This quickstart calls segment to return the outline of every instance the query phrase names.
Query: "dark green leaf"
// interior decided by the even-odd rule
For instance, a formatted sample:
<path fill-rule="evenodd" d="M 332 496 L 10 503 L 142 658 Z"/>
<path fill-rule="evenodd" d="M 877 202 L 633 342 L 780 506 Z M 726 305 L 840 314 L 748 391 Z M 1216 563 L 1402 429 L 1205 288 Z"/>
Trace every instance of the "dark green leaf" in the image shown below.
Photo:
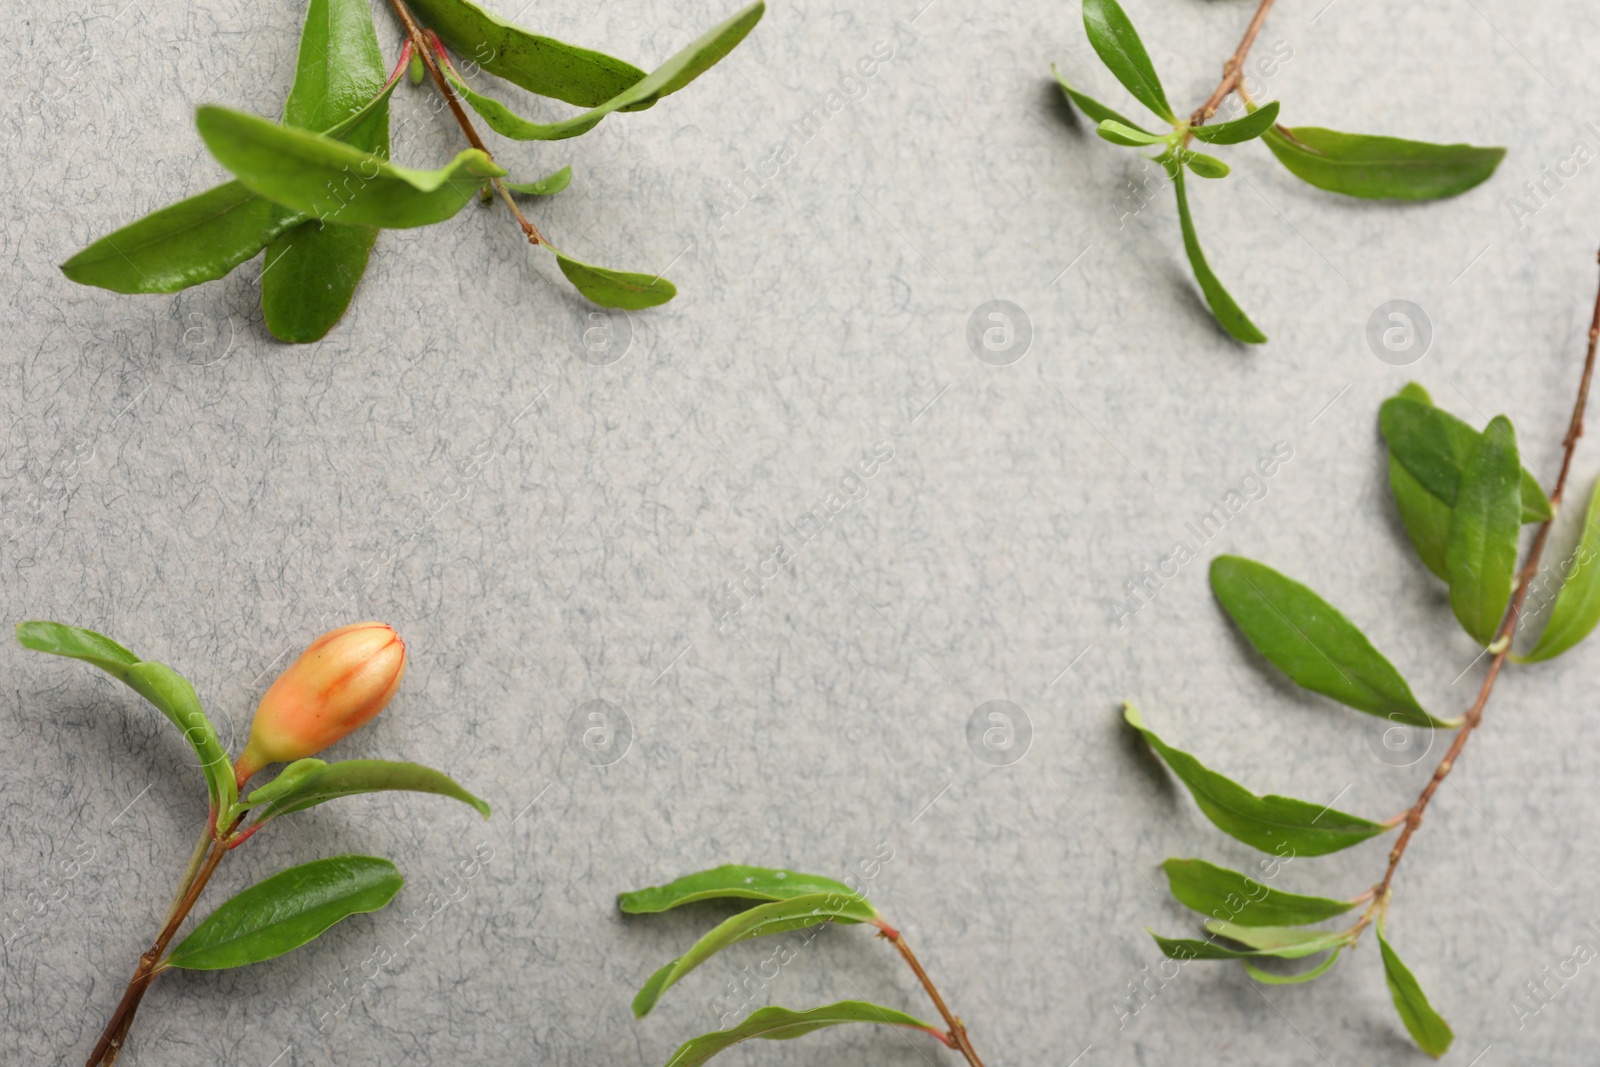
<path fill-rule="evenodd" d="M 1397 722 L 1426 727 L 1454 727 L 1460 722 L 1437 719 L 1421 707 L 1403 677 L 1353 623 L 1311 589 L 1260 563 L 1235 556 L 1217 556 L 1210 566 L 1210 582 L 1217 599 L 1256 650 L 1298 684 L 1356 709 Z"/>
<path fill-rule="evenodd" d="M 774 869 L 730 864 L 684 876 L 667 884 L 619 894 L 618 901 L 620 909 L 629 914 L 659 913 L 685 904 L 716 899 L 746 899 L 764 901 L 787 900 L 798 896 L 831 893 L 854 900 L 858 893 L 842 883 L 829 878 L 782 869 Z M 842 917 L 835 921 L 850 922 L 856 921 Z"/>
<path fill-rule="evenodd" d="M 1119 113 L 1076 89 L 1064 79 L 1053 63 L 1051 70 L 1065 94 L 1088 118 L 1096 123 L 1112 120 L 1141 133 L 1149 134 L 1149 132 Z"/>
<path fill-rule="evenodd" d="M 1464 144 L 1444 145 L 1387 137 L 1349 134 L 1317 127 L 1278 127 L 1265 133 L 1263 140 L 1282 164 L 1294 175 L 1319 188 L 1357 198 L 1427 200 L 1457 195 L 1481 183 L 1492 174 L 1505 154 L 1505 149 L 1476 147 Z"/>
<path fill-rule="evenodd" d="M 1232 144 L 1241 143 L 1261 136 L 1271 129 L 1276 120 L 1279 109 L 1279 101 L 1273 101 L 1238 119 L 1226 122 L 1191 127 L 1190 131 L 1198 141 L 1214 144 Z"/>
<path fill-rule="evenodd" d="M 316 938 L 335 923 L 350 915 L 378 910 L 390 901 L 405 881 L 389 860 L 365 856 L 345 855 L 314 861 L 284 870 L 247 889 L 220 905 L 173 950 L 165 963 L 173 967 L 209 970 L 230 968 L 275 958 Z"/>
<path fill-rule="evenodd" d="M 1227 176 L 1230 172 L 1229 166 L 1221 160 L 1209 155 L 1183 149 L 1181 156 L 1184 164 L 1199 177 L 1210 179 L 1219 179 Z"/>
<path fill-rule="evenodd" d="M 784 1007 L 771 1006 L 758 1009 L 732 1028 L 695 1037 L 681 1046 L 667 1063 L 666 1067 L 697 1067 L 734 1044 L 750 1039 L 785 1040 L 795 1038 L 827 1026 L 849 1023 L 871 1023 L 897 1025 L 923 1031 L 943 1039 L 942 1032 L 930 1024 L 893 1009 L 862 1001 L 843 1001 L 805 1011 L 793 1011 Z"/>
<path fill-rule="evenodd" d="M 1091 45 L 1107 67 L 1132 95 L 1158 116 L 1170 123 L 1177 122 L 1142 42 L 1127 15 L 1115 0 L 1083 0 L 1082 12 L 1086 32 Z"/>
<path fill-rule="evenodd" d="M 1448 579 L 1445 558 L 1451 515 L 1451 507 L 1429 492 L 1391 452 L 1387 458 L 1391 487 L 1402 522 L 1420 558 L 1433 573 L 1442 579 Z"/>
<path fill-rule="evenodd" d="M 423 226 L 450 218 L 472 199 L 484 179 L 505 173 L 478 149 L 465 149 L 447 166 L 430 172 L 399 166 L 329 138 L 223 108 L 207 106 L 197 112 L 197 125 L 211 153 L 250 187 L 269 198 L 324 221 L 397 228 Z"/>
<path fill-rule="evenodd" d="M 671 300 L 677 293 L 675 286 L 665 278 L 636 272 L 617 271 L 584 263 L 557 252 L 558 264 L 562 272 L 578 291 L 595 303 L 607 307 L 637 310 L 656 306 Z"/>
<path fill-rule="evenodd" d="M 1268 339 L 1240 309 L 1209 267 L 1199 244 L 1188 204 L 1183 168 L 1169 161 L 1166 165 L 1175 187 L 1185 249 L 1194 272 L 1208 305 L 1219 323 L 1235 338 L 1246 343 L 1263 343 Z"/>
<path fill-rule="evenodd" d="M 442 772 L 414 763 L 377 760 L 352 760 L 307 767 L 311 761 L 302 760 L 294 764 L 268 785 L 251 793 L 244 802 L 248 806 L 260 806 L 255 821 L 262 822 L 274 817 L 303 810 L 334 799 L 374 792 L 399 790 L 435 794 L 457 799 L 475 808 L 487 819 L 490 814 L 489 805 L 466 790 Z M 300 768 L 290 788 L 277 786 L 283 775 Z"/>
<path fill-rule="evenodd" d="M 1135 147 L 1164 142 L 1165 138 L 1144 132 L 1113 119 L 1105 119 L 1100 122 L 1097 128 L 1098 135 L 1104 139 L 1116 144 Z"/>
<path fill-rule="evenodd" d="M 1191 755 L 1166 745 L 1144 722 L 1136 708 L 1125 703 L 1123 714 L 1189 789 L 1201 811 L 1223 832 L 1265 852 L 1278 852 L 1283 848 L 1293 849 L 1292 855 L 1321 855 L 1344 849 L 1393 828 L 1327 807 L 1276 795 L 1259 796 L 1203 765 Z"/>
<path fill-rule="evenodd" d="M 1376 930 L 1385 969 L 1386 982 L 1398 1013 L 1407 1030 L 1422 1049 L 1434 1057 L 1442 1056 L 1453 1042 L 1453 1031 L 1432 1007 L 1416 979 L 1394 951 L 1385 937 L 1381 923 Z"/>
<path fill-rule="evenodd" d="M 1343 950 L 1342 946 L 1335 949 L 1319 964 L 1308 970 L 1291 974 L 1281 974 L 1264 971 L 1247 959 L 1242 962 L 1247 973 L 1255 980 L 1266 984 L 1281 985 L 1298 984 L 1312 981 L 1330 971 L 1337 962 Z"/>
<path fill-rule="evenodd" d="M 451 68 L 447 68 L 456 90 L 496 132 L 515 140 L 554 140 L 577 136 L 591 129 L 610 113 L 621 110 L 635 110 L 681 89 L 727 55 L 753 28 L 764 14 L 764 3 L 755 3 L 701 36 L 649 74 L 586 112 L 555 123 L 537 123 L 518 116 L 503 104 L 476 92 Z"/>
<path fill-rule="evenodd" d="M 197 755 L 208 786 L 208 796 L 214 812 L 227 811 L 237 798 L 233 767 L 191 684 L 168 666 L 154 661 L 143 661 L 117 643 L 93 631 L 53 622 L 29 621 L 16 625 L 17 641 L 27 649 L 89 662 L 135 690 L 165 715 L 180 730 Z"/>
<path fill-rule="evenodd" d="M 291 343 L 308 343 L 324 337 L 347 311 L 379 233 L 376 227 L 310 220 L 273 239 L 267 247 L 262 276 L 262 307 L 267 327 L 276 338 Z"/>
<path fill-rule="evenodd" d="M 1477 443 L 1480 434 L 1471 425 L 1432 404 L 1424 390 L 1407 394 L 1413 386 L 1407 386 L 1400 394 L 1385 401 L 1380 409 L 1380 427 L 1393 455 L 1426 491 L 1437 497 L 1448 507 L 1454 507 L 1462 463 Z M 1546 521 L 1552 516 L 1551 508 L 1547 497 L 1532 474 L 1524 468 L 1519 476 L 1523 523 Z"/>
<path fill-rule="evenodd" d="M 561 192 L 569 186 L 573 174 L 570 164 L 538 181 L 523 183 L 506 182 L 506 187 L 514 191 L 530 195 L 548 196 Z"/>
<path fill-rule="evenodd" d="M 837 918 L 866 922 L 875 918 L 876 912 L 864 899 L 853 894 L 844 897 L 834 891 L 809 894 L 758 906 L 739 913 L 720 924 L 700 939 L 682 956 L 656 971 L 633 1000 L 633 1011 L 636 1017 L 642 1017 L 652 1009 L 664 991 L 717 952 L 734 943 L 756 937 L 801 929 Z"/>
<path fill-rule="evenodd" d="M 1517 541 L 1520 522 L 1519 464 L 1514 428 L 1505 416 L 1493 418 L 1464 462 L 1452 516 L 1446 559 L 1452 609 L 1466 632 L 1485 647 L 1494 639 L 1510 598 L 1517 557 Z"/>
<path fill-rule="evenodd" d="M 1567 651 L 1586 637 L 1600 621 L 1600 567 L 1596 564 L 1600 551 L 1600 482 L 1597 482 L 1586 512 L 1584 528 L 1553 606 L 1549 620 L 1533 650 L 1517 659 L 1526 662 L 1547 660 Z"/>
<path fill-rule="evenodd" d="M 1219 867 L 1200 859 L 1169 858 L 1163 864 L 1173 896 L 1187 907 L 1219 920 L 1230 921 L 1241 926 L 1294 926 L 1320 922 L 1349 910 L 1355 902 L 1294 894 L 1272 889 L 1239 872 Z"/>

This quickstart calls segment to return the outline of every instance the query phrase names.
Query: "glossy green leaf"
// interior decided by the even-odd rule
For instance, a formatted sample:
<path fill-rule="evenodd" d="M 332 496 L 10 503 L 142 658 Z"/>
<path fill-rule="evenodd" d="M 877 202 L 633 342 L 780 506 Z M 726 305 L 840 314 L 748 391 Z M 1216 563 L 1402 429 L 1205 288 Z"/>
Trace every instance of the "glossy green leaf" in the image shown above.
<path fill-rule="evenodd" d="M 206 105 L 197 112 L 197 125 L 211 153 L 250 187 L 265 196 L 323 221 L 400 228 L 428 225 L 451 217 L 475 196 L 483 178 L 505 174 L 482 150 L 465 149 L 447 166 L 430 172 L 402 167 L 329 138 L 223 108 Z"/>
<path fill-rule="evenodd" d="M 1240 118 L 1225 122 L 1190 127 L 1190 131 L 1197 140 L 1212 144 L 1238 144 L 1261 136 L 1274 126 L 1279 110 L 1279 101 L 1272 101 Z"/>
<path fill-rule="evenodd" d="M 1317 188 L 1354 197 L 1377 199 L 1429 200 L 1457 195 L 1490 178 L 1506 152 L 1504 148 L 1485 148 L 1462 144 L 1443 145 L 1381 136 L 1350 134 L 1317 127 L 1277 127 L 1266 132 L 1262 140 L 1288 171 Z"/>
<path fill-rule="evenodd" d="M 1116 144 L 1135 147 L 1164 142 L 1165 138 L 1150 134 L 1113 119 L 1100 120 L 1097 130 L 1098 135 L 1104 139 Z"/>
<path fill-rule="evenodd" d="M 1349 943 L 1349 931 L 1310 931 L 1294 928 L 1280 929 L 1260 927 L 1248 928 L 1238 927 L 1225 934 L 1219 930 L 1213 931 L 1245 946 L 1236 948 L 1218 941 L 1168 938 L 1151 933 L 1158 945 L 1169 958 L 1209 960 L 1277 958 L 1295 959 L 1327 951 L 1337 951 Z M 1252 945 L 1234 933 L 1260 935 Z M 1214 924 L 1225 927 L 1229 924 Z"/>
<path fill-rule="evenodd" d="M 554 123 L 538 123 L 520 117 L 503 104 L 473 90 L 450 66 L 447 70 L 456 90 L 484 119 L 492 129 L 504 136 L 518 140 L 557 140 L 579 135 L 591 129 L 611 112 L 637 109 L 683 88 L 727 55 L 754 28 L 764 13 L 764 3 L 756 3 L 705 33 L 649 74 L 582 114 Z"/>
<path fill-rule="evenodd" d="M 370 6 L 360 0 L 310 0 L 301 33 L 295 77 L 284 106 L 282 122 L 302 129 L 325 130 L 342 121 L 361 108 L 386 86 L 386 69 L 373 23 Z"/>
<path fill-rule="evenodd" d="M 636 1017 L 643 1017 L 653 1008 L 664 991 L 723 948 L 743 940 L 805 928 L 837 918 L 851 919 L 860 922 L 870 921 L 877 915 L 870 905 L 858 895 L 841 896 L 834 891 L 808 894 L 754 907 L 727 919 L 701 938 L 682 956 L 666 965 L 653 974 L 633 1000 L 633 1011 Z"/>
<path fill-rule="evenodd" d="M 1425 490 L 1437 497 L 1448 507 L 1454 507 L 1462 463 L 1477 443 L 1479 433 L 1470 424 L 1433 405 L 1419 386 L 1410 394 L 1414 384 L 1385 401 L 1380 409 L 1380 427 L 1393 455 Z M 1523 523 L 1546 521 L 1552 513 L 1548 498 L 1531 472 L 1524 468 L 1519 475 Z"/>
<path fill-rule="evenodd" d="M 570 183 L 573 169 L 569 165 L 537 181 L 524 183 L 506 182 L 507 188 L 522 194 L 544 196 L 553 195 L 566 189 Z"/>
<path fill-rule="evenodd" d="M 595 303 L 605 307 L 637 310 L 656 306 L 671 300 L 677 293 L 675 286 L 667 279 L 642 273 L 612 270 L 584 263 L 556 251 L 559 268 L 578 291 Z"/>
<path fill-rule="evenodd" d="M 232 765 L 191 684 L 171 668 L 155 661 L 144 661 L 114 641 L 94 631 L 47 621 L 27 621 L 16 625 L 18 643 L 31 650 L 76 659 L 93 664 L 139 693 L 178 727 L 195 752 L 207 782 L 209 799 L 214 811 L 228 811 L 237 796 Z"/>
<path fill-rule="evenodd" d="M 1556 597 L 1548 622 L 1533 650 L 1517 659 L 1526 662 L 1547 660 L 1567 651 L 1585 638 L 1600 621 L 1600 568 L 1597 564 L 1600 553 L 1600 482 L 1597 482 L 1588 506 L 1579 542 L 1571 557 L 1571 566 Z"/>
<path fill-rule="evenodd" d="M 357 855 L 345 855 L 318 860 L 284 870 L 239 893 L 212 912 L 171 953 L 165 962 L 172 967 L 207 970 L 230 968 L 272 959 L 311 941 L 341 919 L 353 914 L 376 911 L 388 903 L 405 881 L 389 860 Z"/>
<path fill-rule="evenodd" d="M 1187 198 L 1183 168 L 1174 164 L 1169 160 L 1166 165 L 1175 187 L 1181 227 L 1185 249 L 1198 283 L 1209 306 L 1217 320 L 1232 337 L 1247 343 L 1263 343 L 1268 339 L 1238 306 L 1209 267 L 1198 241 Z"/>
<path fill-rule="evenodd" d="M 1262 851 L 1275 852 L 1287 847 L 1296 855 L 1319 856 L 1346 848 L 1393 828 L 1327 807 L 1276 795 L 1258 796 L 1224 776 L 1205 767 L 1194 756 L 1166 745 L 1145 723 L 1133 704 L 1124 704 L 1124 718 L 1138 731 L 1188 788 L 1203 813 L 1222 831 Z"/>
<path fill-rule="evenodd" d="M 1225 177 L 1231 172 L 1231 168 L 1221 160 L 1206 154 L 1185 150 L 1180 154 L 1184 164 L 1198 176 L 1207 179 L 1219 179 Z"/>
<path fill-rule="evenodd" d="M 1510 600 L 1517 559 L 1517 544 L 1520 522 L 1519 463 L 1514 429 L 1505 415 L 1493 418 L 1464 462 L 1452 515 L 1446 558 L 1451 607 L 1464 629 L 1481 645 L 1487 646 L 1494 638 Z"/>
<path fill-rule="evenodd" d="M 1173 896 L 1187 907 L 1219 920 L 1229 921 L 1240 926 L 1291 926 L 1317 923 L 1347 911 L 1354 906 L 1354 902 L 1294 894 L 1272 889 L 1242 873 L 1213 865 L 1204 860 L 1168 858 L 1163 864 Z"/>
<path fill-rule="evenodd" d="M 1376 930 L 1384 965 L 1386 981 L 1397 1011 L 1408 1032 L 1424 1051 L 1435 1057 L 1443 1056 L 1453 1042 L 1453 1033 L 1449 1025 L 1433 1008 L 1415 978 L 1385 938 L 1382 926 L 1380 923 Z"/>
<path fill-rule="evenodd" d="M 684 876 L 667 884 L 619 894 L 619 909 L 628 914 L 660 913 L 686 904 L 715 899 L 745 899 L 763 901 L 776 901 L 817 894 L 829 894 L 856 899 L 859 893 L 842 883 L 825 877 L 788 870 L 730 864 Z M 849 923 L 857 920 L 840 916 L 836 921 Z"/>
<path fill-rule="evenodd" d="M 1424 727 L 1456 726 L 1460 723 L 1437 719 L 1421 707 L 1403 677 L 1354 624 L 1311 589 L 1256 561 L 1225 555 L 1214 558 L 1210 568 L 1210 582 L 1219 602 L 1257 651 L 1299 685 L 1356 709 L 1397 722 Z"/>
<path fill-rule="evenodd" d="M 489 805 L 466 790 L 442 772 L 414 763 L 379 760 L 349 760 L 307 768 L 308 761 L 302 760 L 293 765 L 266 786 L 251 793 L 244 803 L 257 809 L 257 822 L 306 809 L 331 800 L 368 793 L 395 790 L 436 794 L 459 800 L 473 807 L 487 819 L 491 813 Z M 300 767 L 290 787 L 275 789 L 284 775 Z"/>
<path fill-rule="evenodd" d="M 1177 121 L 1142 42 L 1128 17 L 1116 0 L 1083 0 L 1082 13 L 1086 32 L 1091 45 L 1107 67 L 1132 95 L 1158 116 L 1170 123 Z"/>
<path fill-rule="evenodd" d="M 902 1026 L 923 1031 L 942 1039 L 942 1031 L 928 1023 L 893 1009 L 862 1001 L 844 1001 L 804 1011 L 795 1011 L 777 1006 L 760 1007 L 733 1028 L 698 1036 L 683 1044 L 667 1063 L 666 1067 L 697 1067 L 731 1046 L 748 1039 L 785 1040 L 799 1037 L 825 1027 L 849 1023 L 870 1023 Z"/>
<path fill-rule="evenodd" d="M 1098 124 L 1110 120 L 1144 134 L 1149 132 L 1119 113 L 1078 90 L 1065 80 L 1056 66 L 1052 64 L 1051 70 L 1061 88 L 1068 98 L 1091 120 Z"/>
<path fill-rule="evenodd" d="M 1290 974 L 1281 974 L 1264 971 L 1247 959 L 1242 961 L 1246 972 L 1256 981 L 1268 984 L 1279 985 L 1299 984 L 1311 981 L 1325 974 L 1333 968 L 1342 954 L 1343 946 L 1336 948 L 1321 962 L 1309 970 Z"/>
<path fill-rule="evenodd" d="M 303 758 L 287 765 L 269 782 L 255 789 L 246 797 L 241 799 L 239 807 L 245 809 L 262 805 L 286 795 L 299 786 L 307 777 L 328 765 L 325 761 L 314 758 Z"/>
<path fill-rule="evenodd" d="M 272 240 L 267 247 L 262 274 L 262 307 L 266 326 L 277 339 L 292 343 L 309 343 L 324 337 L 345 314 L 364 273 L 379 231 L 376 227 L 309 220 Z"/>

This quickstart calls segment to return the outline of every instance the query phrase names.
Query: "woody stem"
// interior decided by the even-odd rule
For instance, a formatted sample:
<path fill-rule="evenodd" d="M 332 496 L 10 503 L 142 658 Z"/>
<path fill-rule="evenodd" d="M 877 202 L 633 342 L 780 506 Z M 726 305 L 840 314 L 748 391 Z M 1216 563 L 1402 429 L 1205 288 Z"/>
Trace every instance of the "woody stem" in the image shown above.
<path fill-rule="evenodd" d="M 1189 127 L 1202 125 L 1215 115 L 1218 108 L 1230 93 L 1237 91 L 1241 85 L 1243 65 L 1256 39 L 1275 0 L 1261 0 L 1259 5 L 1235 51 L 1224 64 L 1222 79 L 1205 102 L 1190 115 Z M 1186 136 L 1184 142 L 1186 148 L 1192 139 L 1192 134 Z"/>
<path fill-rule="evenodd" d="M 983 1067 L 982 1062 L 973 1048 L 962 1021 L 950 1011 L 940 993 L 899 931 L 880 919 L 874 921 L 882 936 L 891 942 L 903 957 L 926 991 L 949 1029 L 950 1044 L 961 1052 L 971 1067 Z"/>

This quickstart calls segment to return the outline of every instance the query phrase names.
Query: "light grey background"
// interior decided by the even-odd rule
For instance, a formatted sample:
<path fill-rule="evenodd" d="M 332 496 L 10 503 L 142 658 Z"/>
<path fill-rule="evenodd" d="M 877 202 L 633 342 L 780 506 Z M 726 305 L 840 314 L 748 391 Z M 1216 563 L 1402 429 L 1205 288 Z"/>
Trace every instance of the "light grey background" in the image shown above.
<path fill-rule="evenodd" d="M 1254 79 L 1294 123 L 1509 146 L 1497 177 L 1456 201 L 1417 207 L 1344 202 L 1297 183 L 1258 144 L 1225 151 L 1236 177 L 1191 185 L 1212 264 L 1273 341 L 1248 351 L 1223 337 L 1198 302 L 1166 191 L 1139 210 L 1140 158 L 1072 124 L 1048 78 L 1052 60 L 1117 107 L 1136 108 L 1093 60 L 1071 3 L 779 3 L 732 59 L 652 111 L 613 117 L 581 141 L 501 146 L 500 159 L 526 179 L 572 163 L 572 189 L 535 208 L 541 225 L 575 256 L 673 277 L 677 301 L 608 326 L 632 343 L 608 366 L 585 360 L 606 327 L 496 208 L 382 238 L 350 314 L 324 344 L 288 348 L 265 335 L 256 301 L 258 264 L 174 297 L 123 297 L 66 283 L 54 266 L 97 235 L 223 178 L 191 126 L 202 101 L 276 114 L 291 76 L 301 4 L 49 0 L 5 20 L 0 293 L 4 293 L 0 569 L 7 619 L 56 618 L 96 628 L 187 673 L 236 747 L 269 677 L 322 628 L 375 616 L 409 641 L 410 673 L 392 708 L 334 754 L 419 759 L 446 769 L 496 805 L 492 821 L 431 797 L 360 798 L 288 820 L 238 852 L 217 878 L 212 901 L 278 868 L 346 850 L 394 857 L 410 879 L 396 903 L 276 962 L 232 973 L 164 976 L 144 1004 L 127 1064 L 661 1064 L 683 1038 L 719 1026 L 716 998 L 772 952 L 757 942 L 719 956 L 636 1023 L 627 1007 L 639 983 L 727 910 L 623 921 L 615 893 L 730 860 L 855 875 L 922 955 L 991 1065 L 1422 1063 L 1394 1016 L 1371 939 L 1314 986 L 1256 987 L 1235 965 L 1195 964 L 1131 997 L 1162 959 L 1143 928 L 1185 931 L 1157 864 L 1171 854 L 1246 866 L 1257 856 L 1213 829 L 1120 724 L 1118 702 L 1132 697 L 1167 738 L 1248 783 L 1384 819 L 1409 804 L 1441 751 L 1403 769 L 1381 761 L 1383 724 L 1294 691 L 1242 645 L 1209 596 L 1203 564 L 1218 551 L 1245 552 L 1310 582 L 1367 629 L 1435 709 L 1463 709 L 1481 674 L 1437 584 L 1413 558 L 1388 497 L 1375 406 L 1411 376 L 1465 418 L 1512 415 L 1531 468 L 1553 479 L 1594 287 L 1598 167 L 1589 164 L 1536 200 L 1523 188 L 1600 138 L 1599 12 L 1582 2 L 1283 0 L 1262 33 Z M 1588 1063 L 1600 1034 L 1600 965 L 1585 965 L 1537 1015 L 1514 1007 L 1521 990 L 1600 937 L 1595 647 L 1547 666 L 1511 670 L 1401 869 L 1392 937 L 1458 1035 L 1452 1063 Z M 80 1062 L 155 929 L 204 807 L 186 748 L 153 711 L 89 667 L 3 648 L 0 890 L 6 1059 Z M 856 996 L 934 1014 L 893 953 L 858 930 L 827 929 L 759 995 L 795 1008 Z M 1203 100 L 1254 7 L 1241 1 L 1129 0 L 1179 110 Z M 732 9 L 706 0 L 599 5 L 547 0 L 524 22 L 652 65 Z M 730 1065 L 955 1063 L 933 1041 L 858 1026 L 727 1053 Z M 1294 455 L 1214 541 L 1119 629 L 1112 603 L 1282 441 Z M 894 54 L 745 205 L 730 190 L 879 43 Z M 1385 841 L 1288 866 L 1276 884 L 1300 891 L 1359 893 L 1382 873 Z M 1412 368 L 1380 362 L 1363 339 L 1369 314 L 1392 298 L 1424 308 L 1435 339 Z M 968 315 L 991 298 L 1015 302 L 1032 325 L 1031 350 L 1008 367 L 980 362 L 965 344 Z M 397 159 L 432 166 L 461 145 L 422 89 L 401 88 L 395 102 Z M 994 768 L 968 749 L 968 718 L 995 698 L 1019 704 L 1034 735 L 1025 759 Z M 593 767 L 579 707 L 599 698 L 624 710 L 632 745 L 613 765 Z M 760 571 L 784 538 L 795 556 L 720 626 L 731 584 Z M 808 543 L 790 525 L 842 487 L 857 492 Z M 1580 451 L 1575 488 L 1586 494 L 1600 466 L 1594 440 Z M 846 471 L 881 445 L 893 458 L 856 483 Z M 377 11 L 388 55 L 399 34 Z"/>

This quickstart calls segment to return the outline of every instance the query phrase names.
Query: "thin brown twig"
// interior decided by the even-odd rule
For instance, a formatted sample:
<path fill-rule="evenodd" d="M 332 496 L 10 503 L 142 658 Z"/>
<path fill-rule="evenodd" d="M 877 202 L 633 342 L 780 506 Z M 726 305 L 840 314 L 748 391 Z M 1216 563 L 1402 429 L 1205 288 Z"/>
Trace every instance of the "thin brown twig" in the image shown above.
<path fill-rule="evenodd" d="M 962 1021 L 950 1011 L 938 990 L 899 931 L 880 919 L 876 924 L 879 928 L 880 934 L 893 944 L 908 964 L 930 997 L 949 1029 L 950 1044 L 961 1052 L 971 1067 L 984 1067 L 971 1043 Z"/>
<path fill-rule="evenodd" d="M 1202 125 L 1215 115 L 1218 108 L 1227 96 L 1241 87 L 1243 64 L 1255 41 L 1275 0 L 1261 0 L 1258 8 L 1251 20 L 1238 46 L 1228 60 L 1224 63 L 1222 79 L 1207 100 L 1191 114 L 1188 123 L 1190 127 Z M 1184 143 L 1186 148 L 1192 139 L 1193 133 L 1186 135 Z"/>
<path fill-rule="evenodd" d="M 1355 936 L 1370 923 L 1376 911 L 1386 908 L 1390 889 L 1398 867 L 1430 801 L 1454 765 L 1470 736 L 1481 722 L 1485 708 L 1510 651 L 1511 642 L 1563 497 L 1577 444 L 1584 431 L 1584 417 L 1596 364 L 1597 347 L 1600 343 L 1600 291 L 1597 292 L 1587 343 L 1584 367 L 1568 430 L 1563 440 L 1563 457 L 1555 486 L 1550 495 L 1551 517 L 1541 524 L 1518 576 L 1517 586 L 1491 647 L 1497 649 L 1478 693 L 1450 747 L 1412 806 L 1405 814 L 1402 831 L 1391 850 L 1385 874 L 1372 891 L 1372 903 L 1353 929 Z"/>

